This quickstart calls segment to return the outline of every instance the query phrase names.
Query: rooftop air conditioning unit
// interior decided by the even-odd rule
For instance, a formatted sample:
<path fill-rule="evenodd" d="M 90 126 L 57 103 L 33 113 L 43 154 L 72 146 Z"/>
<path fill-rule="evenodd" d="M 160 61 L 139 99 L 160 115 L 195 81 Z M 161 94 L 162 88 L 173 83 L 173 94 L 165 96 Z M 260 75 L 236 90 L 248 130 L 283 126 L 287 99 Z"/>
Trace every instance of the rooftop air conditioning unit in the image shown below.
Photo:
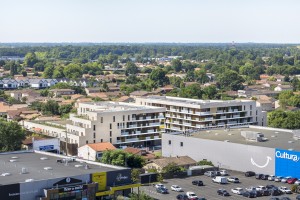
<path fill-rule="evenodd" d="M 28 173 L 27 169 L 23 167 L 21 170 L 21 174 L 27 174 Z"/>

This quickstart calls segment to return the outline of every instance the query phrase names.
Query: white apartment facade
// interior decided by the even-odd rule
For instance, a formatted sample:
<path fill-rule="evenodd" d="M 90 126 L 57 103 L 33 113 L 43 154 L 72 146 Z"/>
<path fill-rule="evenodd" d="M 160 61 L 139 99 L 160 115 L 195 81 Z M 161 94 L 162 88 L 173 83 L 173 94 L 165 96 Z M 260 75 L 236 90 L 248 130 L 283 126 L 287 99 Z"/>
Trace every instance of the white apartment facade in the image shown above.
<path fill-rule="evenodd" d="M 164 132 L 164 116 L 165 108 L 154 107 L 150 106 L 141 106 L 133 104 L 117 102 L 90 102 L 86 103 L 79 103 L 79 107 L 77 109 L 77 114 L 70 114 L 70 123 L 66 124 L 67 139 L 68 143 L 77 143 L 79 147 L 90 143 L 109 142 L 118 147 L 126 146 L 141 147 L 146 147 L 160 145 L 161 141 L 161 133 Z"/>
<path fill-rule="evenodd" d="M 267 116 L 265 111 L 262 111 L 261 107 L 257 106 L 255 101 L 251 100 L 232 100 L 228 101 L 222 100 L 201 100 L 173 97 L 161 96 L 150 96 L 144 97 L 136 98 L 136 105 L 164 107 L 166 108 L 165 121 L 165 132 L 178 131 L 183 131 L 195 129 L 202 129 L 220 127 L 251 125 L 267 126 Z"/>

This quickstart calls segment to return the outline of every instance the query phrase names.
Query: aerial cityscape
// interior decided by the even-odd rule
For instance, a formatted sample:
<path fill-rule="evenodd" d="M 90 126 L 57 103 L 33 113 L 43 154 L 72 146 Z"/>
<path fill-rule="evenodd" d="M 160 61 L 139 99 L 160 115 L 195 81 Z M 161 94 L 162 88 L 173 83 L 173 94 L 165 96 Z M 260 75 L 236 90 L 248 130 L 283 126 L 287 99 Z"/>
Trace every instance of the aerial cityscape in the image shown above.
<path fill-rule="evenodd" d="M 263 200 L 300 200 L 300 29 L 298 25 L 300 1 L 292 0 L 248 0 L 244 1 L 230 0 L 188 0 L 184 1 L 176 0 L 129 0 L 125 1 L 111 0 L 43 0 L 0 0 L 1 9 L 0 18 L 0 200 L 215 200 L 257 198 Z"/>

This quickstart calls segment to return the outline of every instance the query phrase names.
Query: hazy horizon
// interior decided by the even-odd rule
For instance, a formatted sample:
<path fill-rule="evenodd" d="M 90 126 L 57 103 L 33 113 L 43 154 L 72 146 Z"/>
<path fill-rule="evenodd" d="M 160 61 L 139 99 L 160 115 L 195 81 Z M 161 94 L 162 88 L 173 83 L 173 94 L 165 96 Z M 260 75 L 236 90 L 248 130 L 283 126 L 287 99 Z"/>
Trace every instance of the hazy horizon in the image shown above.
<path fill-rule="evenodd" d="M 288 44 L 296 44 L 300 43 L 299 37 L 300 31 L 297 21 L 300 17 L 299 9 L 300 1 L 294 0 L 250 0 L 246 1 L 230 0 L 213 0 L 209 1 L 201 0 L 166 0 L 162 1 L 156 0 L 149 1 L 133 0 L 122 1 L 118 0 L 41 0 L 0 0 L 2 9 L 0 13 L 1 30 L 0 35 L 0 43 L 127 43 L 135 43 L 139 44 L 150 43 L 194 43 L 198 44 L 211 43 L 245 43 Z"/>

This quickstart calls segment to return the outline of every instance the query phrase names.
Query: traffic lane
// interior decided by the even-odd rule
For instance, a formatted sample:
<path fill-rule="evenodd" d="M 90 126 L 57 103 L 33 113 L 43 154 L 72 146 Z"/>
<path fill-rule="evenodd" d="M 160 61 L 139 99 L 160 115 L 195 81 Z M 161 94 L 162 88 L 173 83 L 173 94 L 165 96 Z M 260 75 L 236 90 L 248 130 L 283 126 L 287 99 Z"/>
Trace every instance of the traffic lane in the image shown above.
<path fill-rule="evenodd" d="M 180 178 L 170 179 L 166 180 L 164 184 L 169 190 L 170 194 L 158 194 L 153 186 L 144 186 L 140 188 L 154 198 L 163 199 L 175 199 L 179 192 L 175 192 L 170 190 L 170 185 L 178 185 L 183 188 L 184 192 L 191 191 L 195 192 L 199 197 L 204 197 L 208 199 L 214 199 L 218 200 L 227 199 L 244 199 L 246 198 L 232 193 L 231 190 L 232 188 L 239 187 L 244 188 L 252 186 L 257 186 L 261 185 L 265 186 L 269 184 L 272 184 L 276 186 L 286 186 L 290 188 L 291 185 L 284 183 L 279 183 L 272 181 L 262 180 L 258 180 L 253 177 L 246 177 L 241 173 L 235 172 L 231 172 L 230 175 L 240 178 L 241 183 L 235 184 L 237 183 L 231 183 L 223 185 L 217 184 L 218 183 L 213 183 L 210 177 L 202 176 L 197 176 L 189 177 L 181 179 Z M 217 190 L 221 188 L 225 189 L 232 195 L 229 197 L 222 197 L 217 194 Z M 202 180 L 206 186 L 195 186 L 190 183 L 194 180 Z M 266 200 L 270 199 L 270 195 L 265 197 L 258 197 L 262 200 Z M 288 196 L 295 200 L 296 194 L 290 195 L 283 195 Z"/>

